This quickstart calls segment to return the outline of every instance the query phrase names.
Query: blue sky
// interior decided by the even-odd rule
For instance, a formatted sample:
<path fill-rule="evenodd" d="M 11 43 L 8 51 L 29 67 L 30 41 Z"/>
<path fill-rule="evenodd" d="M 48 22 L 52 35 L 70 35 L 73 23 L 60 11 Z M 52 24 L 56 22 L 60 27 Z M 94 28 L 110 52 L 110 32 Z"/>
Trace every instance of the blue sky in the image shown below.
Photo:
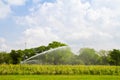
<path fill-rule="evenodd" d="M 27 44 L 27 48 L 36 47 L 36 46 L 45 45 L 52 41 L 58 41 L 66 43 L 76 51 L 83 47 L 88 47 L 98 49 L 96 50 L 103 49 L 107 49 L 120 48 L 120 13 L 119 9 L 120 5 L 120 0 L 0 0 L 0 47 L 0 51 L 9 51 L 12 49 L 24 49 L 25 47 L 25 41 Z"/>

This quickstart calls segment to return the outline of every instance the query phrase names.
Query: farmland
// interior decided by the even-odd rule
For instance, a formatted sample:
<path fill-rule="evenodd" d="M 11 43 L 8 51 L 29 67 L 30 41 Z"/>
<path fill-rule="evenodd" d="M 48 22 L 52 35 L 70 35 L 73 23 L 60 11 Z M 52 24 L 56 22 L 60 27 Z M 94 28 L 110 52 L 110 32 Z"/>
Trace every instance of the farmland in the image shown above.
<path fill-rule="evenodd" d="M 115 76 L 101 75 L 103 76 L 97 75 L 2 75 L 1 77 L 0 75 L 0 80 L 120 80 L 120 76 Z"/>
<path fill-rule="evenodd" d="M 120 75 L 120 66 L 93 66 L 77 65 L 0 65 L 0 75 Z"/>
<path fill-rule="evenodd" d="M 98 65 L 96 66 L 88 65 L 90 66 L 80 65 L 22 65 L 18 64 L 20 65 L 0 65 L 0 80 L 109 80 L 107 79 L 112 80 L 119 80 L 120 78 L 120 66 L 102 66 Z"/>

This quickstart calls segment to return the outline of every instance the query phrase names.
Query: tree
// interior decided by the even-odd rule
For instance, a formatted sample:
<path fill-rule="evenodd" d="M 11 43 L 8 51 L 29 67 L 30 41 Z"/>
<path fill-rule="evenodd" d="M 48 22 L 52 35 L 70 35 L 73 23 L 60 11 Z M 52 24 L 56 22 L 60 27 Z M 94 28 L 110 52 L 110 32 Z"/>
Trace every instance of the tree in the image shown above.
<path fill-rule="evenodd" d="M 6 63 L 5 62 L 5 53 L 4 52 L 0 52 L 0 64 Z"/>
<path fill-rule="evenodd" d="M 85 63 L 83 64 L 89 65 L 93 65 L 100 64 L 100 57 L 98 56 L 99 55 L 95 53 L 97 52 L 93 49 L 89 48 L 81 48 L 80 51 L 79 58 Z"/>
<path fill-rule="evenodd" d="M 71 51 L 70 48 L 63 48 L 59 49 L 52 51 L 49 53 L 45 54 L 45 60 L 47 63 L 56 65 L 59 64 L 70 64 L 73 56 L 74 55 Z"/>
<path fill-rule="evenodd" d="M 104 50 L 100 50 L 98 53 L 100 57 L 101 61 L 100 64 L 104 65 L 108 65 L 109 64 L 108 59 L 108 57 L 109 51 Z"/>
<path fill-rule="evenodd" d="M 23 54 L 22 50 L 14 51 L 16 50 L 11 50 L 10 55 L 12 59 L 12 63 L 15 64 L 19 64 L 21 62 L 23 55 Z"/>
<path fill-rule="evenodd" d="M 35 50 L 31 48 L 32 49 L 27 49 L 23 50 L 23 60 L 35 55 L 36 54 Z"/>
<path fill-rule="evenodd" d="M 35 52 L 37 53 L 41 53 L 47 50 L 48 50 L 46 46 L 39 46 L 41 47 L 34 48 Z"/>
<path fill-rule="evenodd" d="M 0 52 L 0 64 L 10 64 L 11 63 L 11 59 L 10 54 L 9 54 L 5 52 Z"/>
<path fill-rule="evenodd" d="M 71 60 L 70 59 L 70 64 L 73 65 L 84 65 L 84 63 L 79 57 L 79 56 L 74 54 Z"/>
<path fill-rule="evenodd" d="M 9 53 L 6 53 L 5 56 L 5 63 L 7 64 L 11 64 L 12 63 L 12 59 Z"/>
<path fill-rule="evenodd" d="M 49 48 L 47 49 L 54 48 L 55 48 L 63 46 L 68 46 L 65 44 L 60 42 L 54 41 L 51 43 L 49 43 L 47 47 Z"/>
<path fill-rule="evenodd" d="M 71 58 L 75 55 L 70 51 L 72 50 L 68 47 L 63 47 L 59 48 L 53 49 L 47 51 L 42 54 L 36 54 L 38 55 L 31 58 L 29 59 L 31 60 L 29 60 L 25 63 L 34 64 L 32 63 L 37 64 L 52 64 L 56 65 L 61 64 L 71 64 L 71 62 L 73 58 Z"/>
<path fill-rule="evenodd" d="M 114 49 L 111 51 L 110 52 L 109 57 L 109 61 L 110 65 L 116 65 L 116 66 L 120 65 L 120 50 Z"/>

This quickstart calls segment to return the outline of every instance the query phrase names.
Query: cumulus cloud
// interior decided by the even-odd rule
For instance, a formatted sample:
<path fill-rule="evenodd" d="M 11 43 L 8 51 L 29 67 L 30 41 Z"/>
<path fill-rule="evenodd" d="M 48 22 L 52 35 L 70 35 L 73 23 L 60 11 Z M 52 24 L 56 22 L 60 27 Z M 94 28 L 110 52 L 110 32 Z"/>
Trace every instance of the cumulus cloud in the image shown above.
<path fill-rule="evenodd" d="M 13 10 L 12 12 L 12 6 L 20 6 L 25 5 L 25 3 L 29 0 L 0 0 L 0 19 L 3 19 L 9 16 L 11 12 L 12 14 Z"/>
<path fill-rule="evenodd" d="M 10 6 L 8 5 L 7 5 L 0 0 L 0 19 L 6 18 L 11 12 Z"/>
<path fill-rule="evenodd" d="M 51 29 L 47 28 L 44 29 L 39 27 L 35 27 L 37 28 L 32 28 L 26 29 L 23 33 L 24 36 L 20 38 L 20 42 L 19 40 L 16 42 L 15 43 L 17 47 L 14 49 L 22 49 L 34 47 L 37 47 L 41 45 L 46 45 L 54 40 L 59 41 L 61 41 L 58 36 L 54 35 L 56 34 L 53 35 L 53 32 L 52 34 Z"/>
<path fill-rule="evenodd" d="M 53 40 L 62 40 L 62 41 L 67 43 L 72 46 L 81 48 L 83 45 L 87 47 L 92 47 L 101 49 L 104 48 L 115 48 L 119 46 L 120 42 L 120 36 L 119 38 L 120 30 L 119 32 L 120 28 L 119 29 L 120 23 L 119 24 L 120 17 L 119 10 L 116 8 L 120 7 L 119 4 L 120 4 L 119 0 L 114 0 L 116 1 L 110 0 L 105 0 L 107 1 L 99 0 L 91 0 L 91 2 L 86 1 L 82 2 L 81 0 L 55 0 L 57 1 L 53 3 L 47 2 L 41 4 L 41 3 L 37 5 L 32 8 L 31 14 L 27 15 L 28 16 L 18 17 L 17 20 L 18 24 L 23 24 L 21 25 L 29 26 L 29 28 L 24 32 L 25 36 L 24 37 L 28 36 L 27 37 L 27 39 L 31 41 L 29 42 L 32 44 L 46 43 Z M 114 40 L 118 40 L 117 42 Z M 110 2 L 110 6 L 109 4 Z"/>
<path fill-rule="evenodd" d="M 12 13 L 11 6 L 14 6 L 12 5 L 17 6 L 24 5 L 27 0 L 0 0 L 0 19 L 3 19 L 7 17 Z"/>
<path fill-rule="evenodd" d="M 13 5 L 17 6 L 24 5 L 27 0 L 5 0 L 9 5 Z"/>
<path fill-rule="evenodd" d="M 0 38 L 0 51 L 4 51 L 8 50 L 8 45 L 7 47 L 6 40 L 4 38 Z"/>

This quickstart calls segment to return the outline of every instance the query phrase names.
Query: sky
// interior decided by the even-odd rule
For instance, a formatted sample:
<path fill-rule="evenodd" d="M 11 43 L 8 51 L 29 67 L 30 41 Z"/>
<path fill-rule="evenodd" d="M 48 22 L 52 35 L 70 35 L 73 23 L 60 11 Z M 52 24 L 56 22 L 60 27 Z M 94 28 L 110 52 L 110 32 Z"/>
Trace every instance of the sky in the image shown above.
<path fill-rule="evenodd" d="M 9 51 L 12 49 L 21 49 L 37 47 L 42 45 L 46 45 L 51 42 L 53 41 L 57 41 L 65 43 L 69 45 L 72 49 L 76 51 L 83 47 L 87 47 L 97 49 L 97 50 L 104 49 L 115 49 L 113 48 L 119 49 L 120 47 L 120 9 L 119 11 L 120 5 L 120 0 L 0 0 L 0 51 Z M 25 46 L 26 43 L 26 48 Z"/>

